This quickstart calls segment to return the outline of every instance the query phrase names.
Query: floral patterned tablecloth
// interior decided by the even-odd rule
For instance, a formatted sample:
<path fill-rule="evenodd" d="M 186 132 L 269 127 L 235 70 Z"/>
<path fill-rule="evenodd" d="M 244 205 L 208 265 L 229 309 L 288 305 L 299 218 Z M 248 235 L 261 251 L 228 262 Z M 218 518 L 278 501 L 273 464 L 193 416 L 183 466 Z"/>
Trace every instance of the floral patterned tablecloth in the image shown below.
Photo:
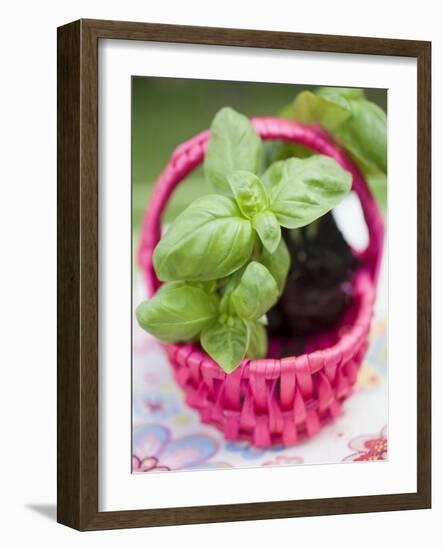
<path fill-rule="evenodd" d="M 283 465 L 333 463 L 347 461 L 386 460 L 388 443 L 387 432 L 388 405 L 387 364 L 387 326 L 385 317 L 379 316 L 373 321 L 370 347 L 360 371 L 354 394 L 343 405 L 344 414 L 313 438 L 290 447 L 277 446 L 267 450 L 258 449 L 245 442 L 227 442 L 216 428 L 201 423 L 197 412 L 187 406 L 182 392 L 174 380 L 172 371 L 164 351 L 156 341 L 134 324 L 133 357 L 133 471 L 138 473 L 186 469 L 236 468 Z"/>

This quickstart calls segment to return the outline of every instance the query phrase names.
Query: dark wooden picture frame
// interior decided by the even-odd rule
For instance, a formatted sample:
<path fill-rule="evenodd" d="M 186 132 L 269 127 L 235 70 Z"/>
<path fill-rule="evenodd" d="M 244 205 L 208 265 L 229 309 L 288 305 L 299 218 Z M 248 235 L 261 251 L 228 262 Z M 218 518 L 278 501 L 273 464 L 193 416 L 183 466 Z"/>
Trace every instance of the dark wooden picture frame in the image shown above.
<path fill-rule="evenodd" d="M 430 256 L 431 158 L 431 42 L 308 34 L 91 20 L 79 20 L 58 29 L 58 380 L 58 522 L 80 530 L 88 530 L 247 520 L 427 508 L 431 507 L 431 325 L 431 260 Z M 417 399 L 417 493 L 412 493 L 223 505 L 107 512 L 98 512 L 98 123 L 98 43 L 99 39 L 116 39 L 342 53 L 411 57 L 417 59 L 418 77 L 418 192 L 417 196 L 418 236 L 417 256 L 418 260 Z"/>

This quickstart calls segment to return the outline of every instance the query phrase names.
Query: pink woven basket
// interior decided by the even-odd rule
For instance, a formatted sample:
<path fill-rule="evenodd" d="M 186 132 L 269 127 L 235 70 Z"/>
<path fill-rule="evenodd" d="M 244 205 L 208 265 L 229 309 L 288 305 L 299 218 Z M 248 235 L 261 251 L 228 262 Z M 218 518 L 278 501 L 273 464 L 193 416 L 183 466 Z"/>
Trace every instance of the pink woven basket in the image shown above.
<path fill-rule="evenodd" d="M 233 373 L 227 374 L 196 344 L 174 344 L 165 346 L 178 383 L 185 392 L 187 403 L 199 411 L 202 421 L 220 428 L 227 440 L 248 440 L 257 447 L 264 448 L 275 444 L 292 445 L 302 438 L 312 436 L 326 423 L 340 414 L 342 401 L 350 395 L 367 348 L 371 320 L 384 239 L 384 226 L 381 214 L 359 170 L 343 151 L 329 141 L 326 134 L 318 127 L 309 127 L 287 120 L 271 117 L 252 118 L 252 123 L 263 140 L 274 139 L 301 144 L 319 153 L 332 157 L 353 176 L 353 189 L 359 197 L 368 229 L 369 243 L 364 251 L 353 251 L 361 262 L 353 280 L 353 301 L 332 330 L 308 340 L 304 355 L 276 359 L 244 360 Z M 204 131 L 178 147 L 157 182 L 143 224 L 138 256 L 139 264 L 144 274 L 149 294 L 153 295 L 160 285 L 152 265 L 152 254 L 161 236 L 161 215 L 173 190 L 203 160 L 209 137 L 209 131 Z"/>

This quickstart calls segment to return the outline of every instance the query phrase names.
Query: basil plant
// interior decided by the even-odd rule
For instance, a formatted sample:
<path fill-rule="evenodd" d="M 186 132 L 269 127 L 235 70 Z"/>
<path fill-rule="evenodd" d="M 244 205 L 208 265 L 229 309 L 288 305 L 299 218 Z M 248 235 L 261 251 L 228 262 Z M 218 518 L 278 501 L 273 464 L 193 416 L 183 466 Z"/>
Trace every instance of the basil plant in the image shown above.
<path fill-rule="evenodd" d="M 213 121 L 204 164 L 205 175 L 214 192 L 192 202 L 171 224 L 154 251 L 153 262 L 157 276 L 164 283 L 151 300 L 141 303 L 136 310 L 136 317 L 141 327 L 164 343 L 179 342 L 199 342 L 206 353 L 228 373 L 237 368 L 245 357 L 254 359 L 267 356 L 266 314 L 275 304 L 282 293 L 290 266 L 290 256 L 281 234 L 281 227 L 296 229 L 311 223 L 335 207 L 351 189 L 351 175 L 329 157 L 316 154 L 305 159 L 292 158 L 275 162 L 262 174 L 262 141 L 248 119 L 227 106 L 218 112 Z"/>

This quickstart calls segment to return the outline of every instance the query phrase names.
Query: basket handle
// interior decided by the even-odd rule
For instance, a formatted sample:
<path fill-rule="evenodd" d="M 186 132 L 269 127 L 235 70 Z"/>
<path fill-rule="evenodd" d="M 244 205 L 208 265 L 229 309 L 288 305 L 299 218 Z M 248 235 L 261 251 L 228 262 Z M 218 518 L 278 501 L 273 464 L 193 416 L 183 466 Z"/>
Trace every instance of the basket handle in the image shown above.
<path fill-rule="evenodd" d="M 369 242 L 365 250 L 354 252 L 357 256 L 368 268 L 373 281 L 377 282 L 381 262 L 385 229 L 382 215 L 374 198 L 358 168 L 342 150 L 331 142 L 319 125 L 307 126 L 288 120 L 275 117 L 255 117 L 250 120 L 263 140 L 281 140 L 303 145 L 321 154 L 331 157 L 352 174 L 352 188 L 358 196 L 362 207 L 364 218 L 368 228 Z M 158 179 L 153 190 L 151 200 L 143 221 L 140 243 L 138 251 L 138 263 L 144 274 L 149 295 L 153 294 L 161 284 L 156 275 L 152 261 L 153 252 L 161 236 L 161 219 L 162 213 L 175 187 L 195 168 L 203 161 L 210 134 L 208 129 L 180 145 L 174 152 L 168 164 Z"/>

